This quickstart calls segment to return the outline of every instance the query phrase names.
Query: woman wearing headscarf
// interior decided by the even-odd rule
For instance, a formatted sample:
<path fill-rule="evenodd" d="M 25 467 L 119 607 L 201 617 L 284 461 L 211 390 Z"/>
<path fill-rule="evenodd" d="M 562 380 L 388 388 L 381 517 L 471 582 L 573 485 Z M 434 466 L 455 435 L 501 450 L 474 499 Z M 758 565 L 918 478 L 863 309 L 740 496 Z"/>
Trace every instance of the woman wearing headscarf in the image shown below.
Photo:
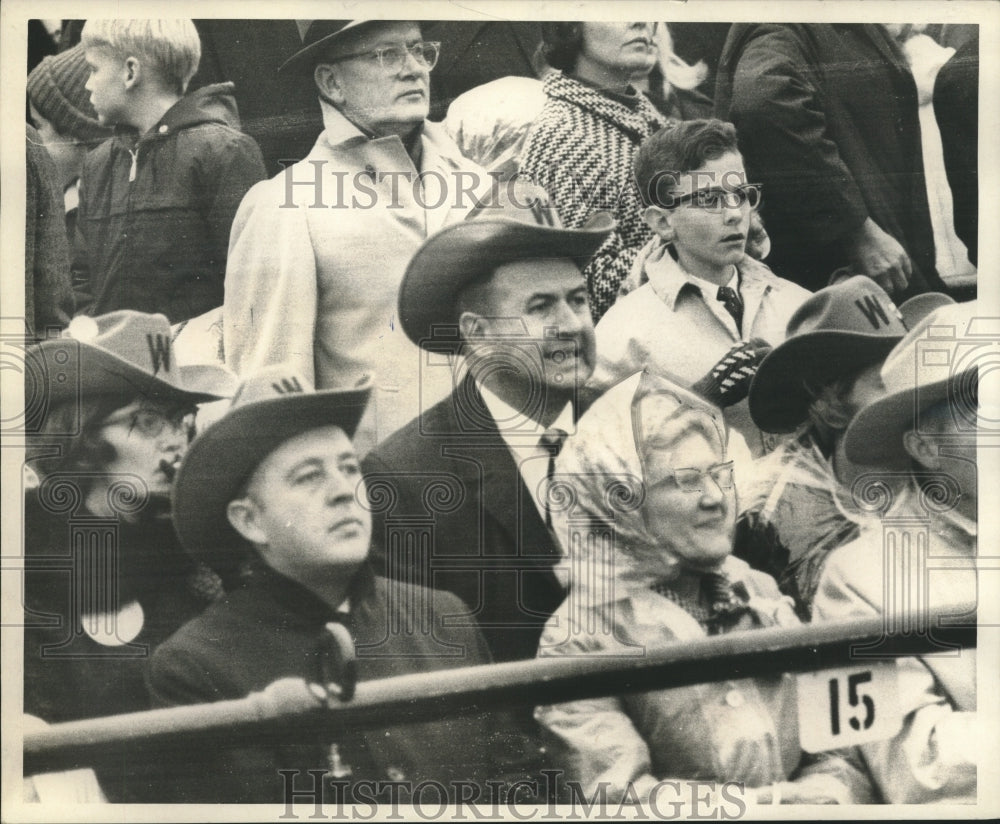
<path fill-rule="evenodd" d="M 192 436 L 197 404 L 222 398 L 230 388 L 233 376 L 218 367 L 178 367 L 167 317 L 125 310 L 94 317 L 77 317 L 62 335 L 28 349 L 26 393 L 32 435 L 29 456 L 33 477 L 26 487 L 24 511 L 24 711 L 51 723 L 137 711 L 150 708 L 145 682 L 146 665 L 153 649 L 222 593 L 220 578 L 183 551 L 172 529 L 169 498 L 173 477 Z M 111 801 L 135 800 L 132 790 L 144 770 L 123 758 L 117 768 L 97 770 L 102 789 Z"/>
<path fill-rule="evenodd" d="M 570 588 L 566 599 L 545 627 L 538 655 L 628 655 L 713 635 L 799 624 L 790 602 L 780 594 L 773 579 L 731 556 L 736 507 L 731 463 L 726 461 L 724 425 L 719 411 L 690 392 L 644 372 L 618 384 L 593 403 L 561 453 L 550 497 L 558 510 L 552 517 L 569 556 Z M 866 775 L 840 754 L 804 757 L 799 745 L 794 679 L 778 672 L 773 677 L 736 680 L 618 695 L 539 707 L 535 716 L 551 736 L 553 759 L 589 798 L 604 785 L 609 799 L 650 801 L 670 782 L 689 780 L 744 783 L 762 803 L 856 803 L 870 800 Z"/>

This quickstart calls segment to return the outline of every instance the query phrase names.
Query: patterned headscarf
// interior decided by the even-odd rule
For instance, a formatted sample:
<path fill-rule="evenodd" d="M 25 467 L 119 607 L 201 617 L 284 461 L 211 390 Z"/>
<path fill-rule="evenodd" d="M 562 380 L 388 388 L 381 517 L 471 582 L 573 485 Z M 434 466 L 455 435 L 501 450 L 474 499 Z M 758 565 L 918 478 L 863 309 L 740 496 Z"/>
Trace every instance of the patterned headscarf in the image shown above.
<path fill-rule="evenodd" d="M 642 587 L 672 578 L 678 571 L 677 559 L 670 546 L 655 538 L 646 523 L 643 511 L 645 496 L 645 456 L 665 439 L 674 442 L 695 429 L 724 451 L 726 431 L 721 412 L 687 389 L 645 371 L 622 381 L 596 400 L 580 420 L 575 434 L 568 439 L 556 463 L 556 474 L 549 494 L 554 527 L 570 563 L 570 585 L 579 588 L 600 588 L 609 598 L 616 582 Z"/>

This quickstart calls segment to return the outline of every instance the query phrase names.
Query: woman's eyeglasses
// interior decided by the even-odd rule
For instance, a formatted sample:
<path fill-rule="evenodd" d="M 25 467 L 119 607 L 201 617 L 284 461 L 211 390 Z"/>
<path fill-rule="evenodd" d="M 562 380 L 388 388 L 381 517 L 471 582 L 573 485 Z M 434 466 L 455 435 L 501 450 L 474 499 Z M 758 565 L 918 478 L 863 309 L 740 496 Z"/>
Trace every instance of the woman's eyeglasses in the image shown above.
<path fill-rule="evenodd" d="M 689 204 L 697 208 L 713 212 L 720 212 L 725 208 L 741 208 L 745 205 L 749 205 L 750 209 L 754 210 L 758 208 L 761 197 L 761 184 L 748 183 L 732 188 L 714 188 L 702 189 L 686 194 L 668 196 L 664 208 L 673 209 L 685 204 Z"/>
<path fill-rule="evenodd" d="M 193 434 L 195 417 L 194 413 L 184 411 L 169 415 L 154 409 L 141 409 L 122 416 L 109 418 L 104 423 L 102 427 L 106 427 L 128 422 L 130 432 L 134 431 L 148 438 L 158 438 L 168 426 L 175 432 L 182 432 L 189 436 Z"/>
<path fill-rule="evenodd" d="M 704 471 L 696 468 L 677 468 L 670 470 L 676 484 L 681 491 L 689 493 L 700 493 L 704 491 L 705 485 L 704 481 L 706 476 L 710 476 L 715 483 L 723 490 L 733 489 L 734 477 L 733 461 L 713 465 Z"/>
<path fill-rule="evenodd" d="M 407 56 L 412 56 L 420 66 L 432 70 L 439 59 L 441 42 L 423 41 L 406 47 L 395 46 L 377 48 L 373 50 L 345 55 L 334 58 L 326 62 L 338 62 L 350 59 L 365 58 L 377 62 L 382 69 L 388 73 L 393 74 L 399 73 L 405 64 Z"/>

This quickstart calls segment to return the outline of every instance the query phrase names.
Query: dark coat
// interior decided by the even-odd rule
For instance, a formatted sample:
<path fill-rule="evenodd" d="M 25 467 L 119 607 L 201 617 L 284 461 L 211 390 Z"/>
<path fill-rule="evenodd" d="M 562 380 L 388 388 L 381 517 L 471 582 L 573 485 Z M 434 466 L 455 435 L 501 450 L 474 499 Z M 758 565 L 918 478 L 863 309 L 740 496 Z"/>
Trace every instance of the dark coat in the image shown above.
<path fill-rule="evenodd" d="M 267 176 L 260 151 L 253 139 L 240 131 L 232 83 L 207 86 L 180 99 L 148 133 L 138 138 L 134 131 L 123 130 L 87 154 L 81 176 L 77 229 L 82 235 L 83 258 L 73 261 L 78 310 L 93 316 L 122 308 L 164 314 L 175 324 L 221 305 L 231 224 L 242 199 L 251 186 Z"/>
<path fill-rule="evenodd" d="M 967 247 L 972 264 L 978 264 L 978 148 L 979 38 L 977 26 L 975 35 L 963 44 L 940 70 L 936 79 L 933 96 L 933 107 L 941 135 L 944 163 L 953 198 L 954 230 Z"/>
<path fill-rule="evenodd" d="M 768 264 L 781 276 L 814 290 L 825 286 L 834 270 L 849 264 L 844 240 L 869 217 L 904 246 L 915 269 L 908 291 L 896 299 L 944 287 L 935 269 L 934 245 L 923 165 L 916 85 L 901 50 L 880 26 L 867 24 L 733 24 L 719 66 L 715 99 L 716 115 L 735 124 L 750 179 L 763 184 L 762 213 L 773 244 Z"/>
<path fill-rule="evenodd" d="M 151 707 L 144 679 L 152 651 L 187 621 L 199 614 L 221 591 L 219 580 L 182 550 L 167 516 L 145 516 L 136 524 L 97 518 L 76 505 L 79 496 L 68 492 L 72 478 L 59 482 L 51 475 L 52 483 L 31 491 L 25 497 L 24 650 L 24 711 L 53 723 L 146 710 Z M 144 616 L 139 633 L 127 643 L 103 644 L 95 640 L 93 629 L 108 630 L 108 626 L 83 617 L 99 605 L 109 603 L 112 592 L 118 608 L 137 602 Z M 104 766 L 97 772 L 103 790 L 110 801 L 136 801 L 144 770 L 140 767 L 119 768 Z"/>
<path fill-rule="evenodd" d="M 150 667 L 150 688 L 157 705 L 178 705 L 242 698 L 282 678 L 297 677 L 322 684 L 319 656 L 327 621 L 344 623 L 355 642 L 358 682 L 406 674 L 491 663 L 484 641 L 474 626 L 444 627 L 438 616 L 466 611 L 453 596 L 384 580 L 363 567 L 349 590 L 349 612 L 338 612 L 299 584 L 258 563 L 242 585 L 158 648 Z M 501 713 L 485 713 L 417 723 L 402 714 L 386 720 L 384 728 L 344 733 L 336 742 L 334 757 L 330 744 L 286 743 L 229 748 L 209 744 L 184 758 L 168 757 L 171 768 L 153 802 L 284 803 L 285 781 L 277 770 L 299 770 L 293 786 L 310 787 L 309 770 L 327 770 L 346 781 L 346 798 L 365 800 L 357 786 L 360 781 L 442 782 L 469 780 L 483 787 L 487 779 L 510 780 L 524 777 L 521 764 L 537 764 L 538 752 L 530 753 Z M 421 626 L 424 614 L 434 615 L 433 628 Z M 332 805 L 336 797 L 332 790 L 325 795 Z"/>
<path fill-rule="evenodd" d="M 548 530 L 518 472 L 517 465 L 472 380 L 467 378 L 458 390 L 378 445 L 363 462 L 373 513 L 373 561 L 378 574 L 448 590 L 469 605 L 488 642 L 495 661 L 534 658 L 545 621 L 562 601 L 565 593 L 552 568 L 561 555 L 553 534 Z"/>
<path fill-rule="evenodd" d="M 24 316 L 27 334 L 45 339 L 47 330 L 65 328 L 74 312 L 74 299 L 71 285 L 70 268 L 63 200 L 55 165 L 44 146 L 38 132 L 29 125 L 26 129 L 25 280 L 25 307 Z"/>

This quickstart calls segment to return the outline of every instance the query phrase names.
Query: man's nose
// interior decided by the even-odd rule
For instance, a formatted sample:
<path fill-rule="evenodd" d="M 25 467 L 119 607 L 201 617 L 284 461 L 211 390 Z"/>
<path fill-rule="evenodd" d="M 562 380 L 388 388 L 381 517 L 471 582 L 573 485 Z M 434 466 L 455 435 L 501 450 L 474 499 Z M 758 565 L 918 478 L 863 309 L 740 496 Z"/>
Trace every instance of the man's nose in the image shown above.
<path fill-rule="evenodd" d="M 342 505 L 354 501 L 356 482 L 344 473 L 339 471 L 335 471 L 331 473 L 326 486 L 326 499 L 329 504 L 334 505 Z"/>
<path fill-rule="evenodd" d="M 420 60 L 410 49 L 404 49 L 405 57 L 400 70 L 400 76 L 413 76 L 428 73 L 427 65 Z"/>

